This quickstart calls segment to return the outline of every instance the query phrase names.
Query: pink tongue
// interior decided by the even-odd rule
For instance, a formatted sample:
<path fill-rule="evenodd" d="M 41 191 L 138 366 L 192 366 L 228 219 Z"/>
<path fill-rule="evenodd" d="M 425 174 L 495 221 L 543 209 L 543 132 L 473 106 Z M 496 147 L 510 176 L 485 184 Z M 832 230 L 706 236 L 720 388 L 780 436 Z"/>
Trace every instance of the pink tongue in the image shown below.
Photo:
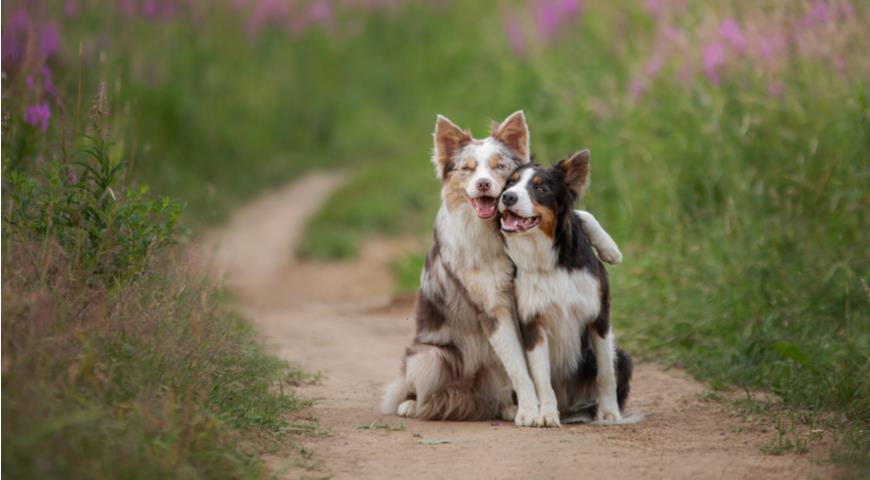
<path fill-rule="evenodd" d="M 496 202 L 494 198 L 486 197 L 478 197 L 474 202 L 475 209 L 479 217 L 486 218 L 493 216 L 495 213 L 496 206 Z"/>
<path fill-rule="evenodd" d="M 516 230 L 519 228 L 519 224 L 521 220 L 521 217 L 515 215 L 508 212 L 503 219 L 503 227 L 510 230 Z"/>

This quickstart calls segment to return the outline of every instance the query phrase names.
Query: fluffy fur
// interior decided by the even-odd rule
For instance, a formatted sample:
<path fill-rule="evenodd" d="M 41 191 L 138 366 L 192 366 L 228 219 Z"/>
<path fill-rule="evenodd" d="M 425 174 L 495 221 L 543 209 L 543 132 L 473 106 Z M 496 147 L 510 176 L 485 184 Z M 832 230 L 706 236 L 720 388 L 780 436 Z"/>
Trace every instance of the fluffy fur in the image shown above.
<path fill-rule="evenodd" d="M 584 150 L 548 169 L 532 165 L 521 167 L 511 178 L 500 200 L 501 221 L 508 254 L 516 266 L 515 288 L 518 312 L 530 371 L 540 399 L 539 425 L 556 426 L 560 425 L 560 411 L 565 417 L 591 411 L 596 419 L 618 421 L 628 394 L 632 367 L 629 356 L 615 347 L 609 320 L 610 300 L 607 271 L 592 249 L 591 239 L 602 234 L 599 226 L 588 229 L 589 216 L 574 214 L 573 205 L 586 186 L 589 173 L 589 153 Z"/>
<path fill-rule="evenodd" d="M 382 412 L 425 419 L 462 420 L 504 418 L 523 426 L 538 425 L 539 402 L 526 362 L 517 326 L 514 303 L 513 264 L 506 255 L 497 217 L 498 198 L 512 172 L 530 161 L 529 133 L 523 112 L 516 112 L 495 127 L 488 138 L 476 139 L 444 117 L 438 115 L 434 136 L 433 163 L 442 185 L 441 194 L 442 203 L 436 218 L 433 239 L 422 273 L 415 311 L 416 335 L 403 360 L 400 374 L 388 387 L 381 405 Z M 597 238 L 610 241 L 601 247 L 614 259 L 622 257 L 612 240 L 602 229 Z"/>

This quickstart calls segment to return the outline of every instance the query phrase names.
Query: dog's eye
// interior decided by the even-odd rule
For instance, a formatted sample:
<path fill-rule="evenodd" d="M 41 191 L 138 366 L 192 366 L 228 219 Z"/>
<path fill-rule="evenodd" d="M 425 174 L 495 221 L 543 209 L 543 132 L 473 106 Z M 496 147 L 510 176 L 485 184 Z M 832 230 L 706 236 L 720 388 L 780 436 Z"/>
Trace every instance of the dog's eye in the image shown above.
<path fill-rule="evenodd" d="M 469 171 L 469 172 L 474 170 L 475 169 L 471 167 L 466 165 L 467 166 L 463 166 L 462 169 L 464 171 Z"/>
<path fill-rule="evenodd" d="M 535 190 L 540 193 L 545 193 L 547 189 L 546 188 L 545 186 L 541 185 L 535 187 Z"/>
<path fill-rule="evenodd" d="M 495 168 L 497 169 L 495 170 L 502 170 L 506 169 L 506 165 L 502 164 L 497 164 Z"/>

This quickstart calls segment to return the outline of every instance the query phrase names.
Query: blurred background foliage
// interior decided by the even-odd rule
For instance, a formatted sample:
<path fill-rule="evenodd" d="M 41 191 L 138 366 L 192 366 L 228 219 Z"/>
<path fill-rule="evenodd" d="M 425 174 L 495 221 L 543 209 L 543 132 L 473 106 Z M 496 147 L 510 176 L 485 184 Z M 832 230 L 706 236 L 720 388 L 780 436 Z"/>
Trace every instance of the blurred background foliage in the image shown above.
<path fill-rule="evenodd" d="M 482 137 L 488 122 L 522 107 L 528 115 L 536 160 L 547 165 L 584 146 L 592 149 L 592 185 L 583 205 L 600 219 L 626 253 L 625 264 L 612 270 L 614 318 L 622 342 L 642 357 L 680 365 L 715 386 L 770 390 L 791 410 L 819 412 L 844 439 L 837 457 L 868 468 L 870 408 L 870 251 L 867 247 L 870 224 L 870 9 L 862 2 L 823 0 L 706 2 L 685 0 L 527 0 L 523 1 L 303 0 L 4 1 L 3 16 L 3 139 L 4 217 L 8 221 L 12 196 L 28 177 L 39 185 L 47 164 L 55 182 L 75 184 L 82 174 L 68 153 L 80 144 L 92 94 L 104 80 L 113 111 L 111 154 L 125 161 L 123 184 L 148 184 L 154 192 L 188 204 L 181 218 L 194 228 L 220 220 L 241 201 L 313 168 L 344 168 L 354 172 L 351 182 L 333 197 L 311 224 L 300 253 L 325 260 L 355 255 L 367 234 L 428 234 L 440 197 L 429 160 L 435 113 L 442 113 Z M 419 253 L 397 262 L 399 289 L 414 290 L 422 260 Z"/>

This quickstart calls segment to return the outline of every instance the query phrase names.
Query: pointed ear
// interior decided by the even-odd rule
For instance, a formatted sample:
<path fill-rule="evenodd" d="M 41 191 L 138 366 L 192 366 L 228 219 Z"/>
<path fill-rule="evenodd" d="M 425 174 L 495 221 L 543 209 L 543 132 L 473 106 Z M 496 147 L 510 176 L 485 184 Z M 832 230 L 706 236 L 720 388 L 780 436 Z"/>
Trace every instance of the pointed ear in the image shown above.
<path fill-rule="evenodd" d="M 585 149 L 574 154 L 570 157 L 558 163 L 555 167 L 564 173 L 564 181 L 573 192 L 579 197 L 583 192 L 588 183 L 588 179 L 590 170 L 590 152 Z"/>
<path fill-rule="evenodd" d="M 500 124 L 494 127 L 492 131 L 492 136 L 502 142 L 513 150 L 519 155 L 521 164 L 529 163 L 530 159 L 529 131 L 523 111 L 521 110 L 510 115 Z"/>
<path fill-rule="evenodd" d="M 444 116 L 437 115 L 435 130 L 433 134 L 434 140 L 434 149 L 433 162 L 436 168 L 436 173 L 439 179 L 443 179 L 445 173 L 449 170 L 451 161 L 455 153 L 470 142 L 472 138 L 469 132 L 460 128 Z"/>

